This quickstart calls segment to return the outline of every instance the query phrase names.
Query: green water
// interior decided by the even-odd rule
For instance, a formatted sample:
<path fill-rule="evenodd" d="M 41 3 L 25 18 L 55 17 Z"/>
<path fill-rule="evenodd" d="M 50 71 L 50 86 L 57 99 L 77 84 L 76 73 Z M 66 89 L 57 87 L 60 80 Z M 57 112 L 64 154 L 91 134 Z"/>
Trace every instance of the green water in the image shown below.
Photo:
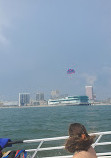
<path fill-rule="evenodd" d="M 0 137 L 5 138 L 9 138 L 12 140 L 21 140 L 34 139 L 43 138 L 56 137 L 63 136 L 67 135 L 68 131 L 68 127 L 70 123 L 77 122 L 79 122 L 85 125 L 89 133 L 92 132 L 111 131 L 111 106 L 105 106 L 70 106 L 50 107 L 36 107 L 28 108 L 30 107 L 24 108 L 1 108 L 0 111 Z M 19 147 L 18 144 L 17 147 Z M 23 145 L 22 148 L 24 147 Z"/>

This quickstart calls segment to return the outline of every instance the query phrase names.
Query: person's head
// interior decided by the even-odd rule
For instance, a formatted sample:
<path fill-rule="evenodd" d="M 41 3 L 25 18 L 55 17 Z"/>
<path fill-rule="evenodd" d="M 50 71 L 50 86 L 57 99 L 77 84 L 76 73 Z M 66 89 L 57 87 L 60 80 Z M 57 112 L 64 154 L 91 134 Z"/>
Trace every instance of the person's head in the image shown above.
<path fill-rule="evenodd" d="M 79 123 L 72 123 L 74 124 L 70 124 L 69 129 L 69 137 L 65 145 L 65 149 L 69 150 L 68 151 L 73 153 L 77 151 L 84 151 L 82 150 L 87 151 L 89 149 L 93 142 L 94 138 L 94 136 L 89 136 L 85 127 L 83 127 L 85 126 Z"/>

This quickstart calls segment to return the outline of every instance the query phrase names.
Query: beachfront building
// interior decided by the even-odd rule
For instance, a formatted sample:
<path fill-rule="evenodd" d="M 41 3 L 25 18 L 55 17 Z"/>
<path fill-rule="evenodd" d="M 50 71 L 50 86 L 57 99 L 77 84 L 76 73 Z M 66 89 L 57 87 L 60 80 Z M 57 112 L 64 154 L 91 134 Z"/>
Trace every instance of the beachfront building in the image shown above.
<path fill-rule="evenodd" d="M 36 97 L 34 101 L 33 99 L 31 102 L 31 106 L 47 106 L 47 102 L 44 98 L 44 93 L 36 93 Z"/>
<path fill-rule="evenodd" d="M 93 100 L 94 99 L 93 94 L 93 87 L 91 86 L 87 86 L 85 87 L 86 89 L 86 96 L 88 96 L 90 100 Z"/>
<path fill-rule="evenodd" d="M 51 99 L 59 98 L 60 94 L 58 90 L 55 90 L 51 91 Z"/>
<path fill-rule="evenodd" d="M 26 106 L 30 104 L 30 93 L 19 93 L 19 106 Z"/>
<path fill-rule="evenodd" d="M 43 101 L 44 99 L 44 93 L 37 93 L 36 96 L 36 101 Z"/>
<path fill-rule="evenodd" d="M 89 101 L 88 96 L 68 96 L 68 97 L 56 99 L 49 99 L 48 101 L 48 105 L 89 105 Z"/>

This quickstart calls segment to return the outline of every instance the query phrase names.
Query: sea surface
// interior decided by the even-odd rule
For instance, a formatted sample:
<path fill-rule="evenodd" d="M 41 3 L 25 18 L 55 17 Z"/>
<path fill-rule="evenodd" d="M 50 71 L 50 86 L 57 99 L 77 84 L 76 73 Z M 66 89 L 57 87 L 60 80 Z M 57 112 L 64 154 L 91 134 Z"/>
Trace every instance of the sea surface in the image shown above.
<path fill-rule="evenodd" d="M 18 140 L 24 140 L 33 139 L 46 138 L 63 136 L 67 136 L 68 134 L 68 128 L 70 124 L 71 123 L 78 122 L 84 124 L 86 128 L 89 133 L 96 132 L 98 132 L 111 131 L 111 106 L 106 105 L 96 106 L 64 106 L 44 107 L 39 107 L 9 108 L 0 108 L 0 137 L 3 138 L 9 138 L 13 141 Z M 24 148 L 26 147 L 23 143 L 22 145 L 18 144 L 17 145 L 13 145 L 13 147 L 18 149 L 20 148 Z M 101 149 L 96 149 L 98 153 L 99 152 L 105 150 L 105 148 L 99 148 Z M 43 153 L 36 157 L 38 157 L 47 156 L 46 152 L 45 155 Z M 106 148 L 111 151 L 111 146 Z M 110 139 L 111 142 L 111 136 L 110 137 L 109 135 L 108 140 Z M 28 149 L 32 146 L 28 145 Z M 59 152 L 60 156 L 61 155 L 63 153 Z M 51 152 L 50 155 L 52 154 Z"/>

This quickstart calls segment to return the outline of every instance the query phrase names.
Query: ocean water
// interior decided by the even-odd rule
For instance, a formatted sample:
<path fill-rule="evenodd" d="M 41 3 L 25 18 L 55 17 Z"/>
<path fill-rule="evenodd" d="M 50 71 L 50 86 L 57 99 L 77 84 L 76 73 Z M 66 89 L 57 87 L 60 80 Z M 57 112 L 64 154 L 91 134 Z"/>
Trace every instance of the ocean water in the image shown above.
<path fill-rule="evenodd" d="M 70 123 L 79 122 L 85 125 L 86 128 L 89 133 L 96 132 L 111 131 L 111 106 L 103 105 L 105 106 L 64 106 L 44 107 L 40 107 L 12 108 L 0 108 L 0 137 L 3 138 L 10 138 L 12 141 L 17 140 L 37 139 L 42 138 L 46 138 L 64 136 L 68 135 L 68 128 Z M 14 148 L 24 148 L 24 145 L 20 146 L 21 145 L 13 145 L 17 147 Z M 44 156 L 42 153 L 39 157 Z M 111 147 L 107 147 L 109 148 L 110 151 Z M 100 151 L 102 150 L 104 149 L 100 149 Z"/>

